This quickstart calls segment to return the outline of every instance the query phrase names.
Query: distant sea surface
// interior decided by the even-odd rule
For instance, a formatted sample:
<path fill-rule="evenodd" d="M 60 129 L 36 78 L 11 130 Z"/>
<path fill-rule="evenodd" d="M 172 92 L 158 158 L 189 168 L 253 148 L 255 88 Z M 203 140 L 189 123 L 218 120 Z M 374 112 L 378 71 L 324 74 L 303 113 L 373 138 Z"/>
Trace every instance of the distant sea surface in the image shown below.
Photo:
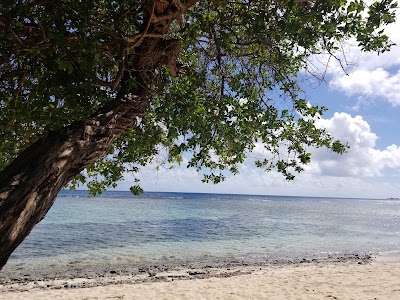
<path fill-rule="evenodd" d="M 92 268 L 110 266 L 125 268 L 148 264 L 167 264 L 188 265 L 198 263 L 214 263 L 231 261 L 252 262 L 267 259 L 282 259 L 326 257 L 351 253 L 387 255 L 400 255 L 400 200 L 388 200 L 324 198 L 186 193 L 158 193 L 150 192 L 140 196 L 134 196 L 129 192 L 106 192 L 99 197 L 89 198 L 85 191 L 61 191 L 45 219 L 35 227 L 28 237 L 13 254 L 4 271 L 35 269 Z"/>

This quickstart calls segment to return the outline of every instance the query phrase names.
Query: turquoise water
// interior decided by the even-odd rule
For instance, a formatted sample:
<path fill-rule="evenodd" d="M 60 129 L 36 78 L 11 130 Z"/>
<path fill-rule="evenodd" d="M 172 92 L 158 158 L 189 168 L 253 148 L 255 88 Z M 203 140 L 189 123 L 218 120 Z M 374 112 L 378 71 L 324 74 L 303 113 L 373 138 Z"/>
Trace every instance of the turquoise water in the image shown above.
<path fill-rule="evenodd" d="M 169 193 L 147 193 L 137 198 L 128 192 L 107 192 L 98 198 L 87 198 L 84 191 L 63 191 L 59 195 L 54 205 L 44 220 L 36 226 L 30 235 L 13 254 L 6 268 L 53 268 L 79 265 L 81 268 L 108 265 L 132 266 L 153 263 L 186 264 L 202 262 L 235 261 L 250 262 L 259 260 L 322 257 L 352 253 L 400 254 L 400 201 L 390 200 L 346 199 L 269 196 Z"/>

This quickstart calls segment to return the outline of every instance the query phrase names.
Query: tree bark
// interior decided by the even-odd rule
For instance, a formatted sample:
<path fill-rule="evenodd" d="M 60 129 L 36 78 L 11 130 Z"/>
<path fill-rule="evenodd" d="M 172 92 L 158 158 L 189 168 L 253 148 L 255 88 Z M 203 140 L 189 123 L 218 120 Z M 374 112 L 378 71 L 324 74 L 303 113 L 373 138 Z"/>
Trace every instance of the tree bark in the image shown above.
<path fill-rule="evenodd" d="M 51 132 L 28 148 L 0 174 L 0 269 L 4 266 L 11 254 L 30 232 L 37 223 L 42 220 L 52 205 L 60 189 L 64 186 L 87 166 L 105 154 L 112 142 L 124 132 L 135 125 L 137 116 L 141 114 L 147 101 L 146 94 L 138 90 L 138 95 L 130 95 L 134 100 L 127 103 L 119 101 L 93 116 L 82 124 L 56 132 Z"/>
<path fill-rule="evenodd" d="M 197 1 L 186 1 L 184 5 L 179 1 L 174 1 L 155 0 L 149 1 L 152 7 L 148 23 L 140 40 L 135 42 L 134 48 L 136 60 L 133 67 L 135 74 L 125 73 L 120 82 L 121 89 L 115 100 L 108 104 L 86 120 L 58 131 L 50 132 L 28 148 L 5 169 L 0 174 L 0 271 L 6 263 L 10 255 L 32 230 L 35 225 L 43 219 L 53 203 L 59 191 L 72 179 L 89 165 L 104 155 L 112 143 L 122 134 L 137 125 L 137 117 L 142 116 L 149 101 L 151 83 L 155 75 L 155 69 L 166 63 L 169 69 L 176 67 L 176 63 L 167 57 L 171 50 L 175 52 L 170 56 L 176 59 L 176 51 L 179 47 L 179 43 L 175 40 L 167 41 L 161 37 L 157 38 L 153 36 L 161 36 L 167 33 L 171 22 Z M 127 83 L 130 76 L 135 76 L 139 87 L 133 91 L 128 90 Z"/>

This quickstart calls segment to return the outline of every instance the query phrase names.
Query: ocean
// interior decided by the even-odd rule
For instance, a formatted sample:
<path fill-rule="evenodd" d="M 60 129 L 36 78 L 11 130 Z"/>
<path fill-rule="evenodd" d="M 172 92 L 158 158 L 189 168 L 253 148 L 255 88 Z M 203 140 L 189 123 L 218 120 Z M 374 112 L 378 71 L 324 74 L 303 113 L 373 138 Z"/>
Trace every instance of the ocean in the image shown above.
<path fill-rule="evenodd" d="M 45 219 L 35 227 L 28 237 L 13 254 L 3 271 L 2 276 L 31 276 L 39 274 L 46 276 L 61 276 L 66 272 L 74 272 L 77 277 L 80 273 L 101 272 L 105 270 L 116 269 L 128 272 L 146 266 L 217 266 L 233 264 L 255 264 L 270 260 L 282 261 L 346 256 L 350 254 L 391 255 L 400 255 L 400 200 L 390 200 L 325 198 L 301 197 L 184 193 L 163 193 L 149 192 L 137 197 L 128 192 L 105 192 L 99 197 L 87 197 L 86 191 L 61 191 Z"/>

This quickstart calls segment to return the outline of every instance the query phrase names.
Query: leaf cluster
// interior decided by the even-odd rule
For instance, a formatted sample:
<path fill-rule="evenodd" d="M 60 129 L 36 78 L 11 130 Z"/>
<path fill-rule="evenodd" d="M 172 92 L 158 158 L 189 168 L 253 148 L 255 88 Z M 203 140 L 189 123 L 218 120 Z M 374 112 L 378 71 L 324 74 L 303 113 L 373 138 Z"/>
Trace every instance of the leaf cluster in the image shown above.
<path fill-rule="evenodd" d="M 180 22 L 173 23 L 168 37 L 180 39 L 182 49 L 179 58 L 180 76 L 173 78 L 166 67 L 155 70 L 159 80 L 153 84 L 148 108 L 138 125 L 114 143 L 108 154 L 90 167 L 71 184 L 86 182 L 94 195 L 115 184 L 127 172 L 138 173 L 141 166 L 153 163 L 161 167 L 169 167 L 180 163 L 187 157 L 187 166 L 205 174 L 203 181 L 218 183 L 230 173 L 239 173 L 239 165 L 249 156 L 254 158 L 256 166 L 268 170 L 276 169 L 290 180 L 311 160 L 310 148 L 324 147 L 341 154 L 348 147 L 333 139 L 325 130 L 314 127 L 316 121 L 326 109 L 311 105 L 303 98 L 297 75 L 306 68 L 310 56 L 321 53 L 335 54 L 345 40 L 354 39 L 363 51 L 386 52 L 393 44 L 384 33 L 384 26 L 394 22 L 397 3 L 392 0 L 378 1 L 369 6 L 359 0 L 347 2 L 342 0 L 317 1 L 279 0 L 255 0 L 225 1 L 198 1 Z M 1 151 L 0 169 L 17 156 L 21 150 L 46 132 L 66 126 L 77 120 L 83 120 L 97 109 L 114 98 L 119 89 L 118 80 L 122 70 L 129 70 L 136 54 L 129 50 L 129 43 L 143 25 L 146 10 L 144 2 L 120 1 L 2 1 L 0 5 L 0 108 Z M 136 178 L 132 190 L 136 193 L 141 191 Z M 132 90 L 136 80 L 132 77 Z"/>

